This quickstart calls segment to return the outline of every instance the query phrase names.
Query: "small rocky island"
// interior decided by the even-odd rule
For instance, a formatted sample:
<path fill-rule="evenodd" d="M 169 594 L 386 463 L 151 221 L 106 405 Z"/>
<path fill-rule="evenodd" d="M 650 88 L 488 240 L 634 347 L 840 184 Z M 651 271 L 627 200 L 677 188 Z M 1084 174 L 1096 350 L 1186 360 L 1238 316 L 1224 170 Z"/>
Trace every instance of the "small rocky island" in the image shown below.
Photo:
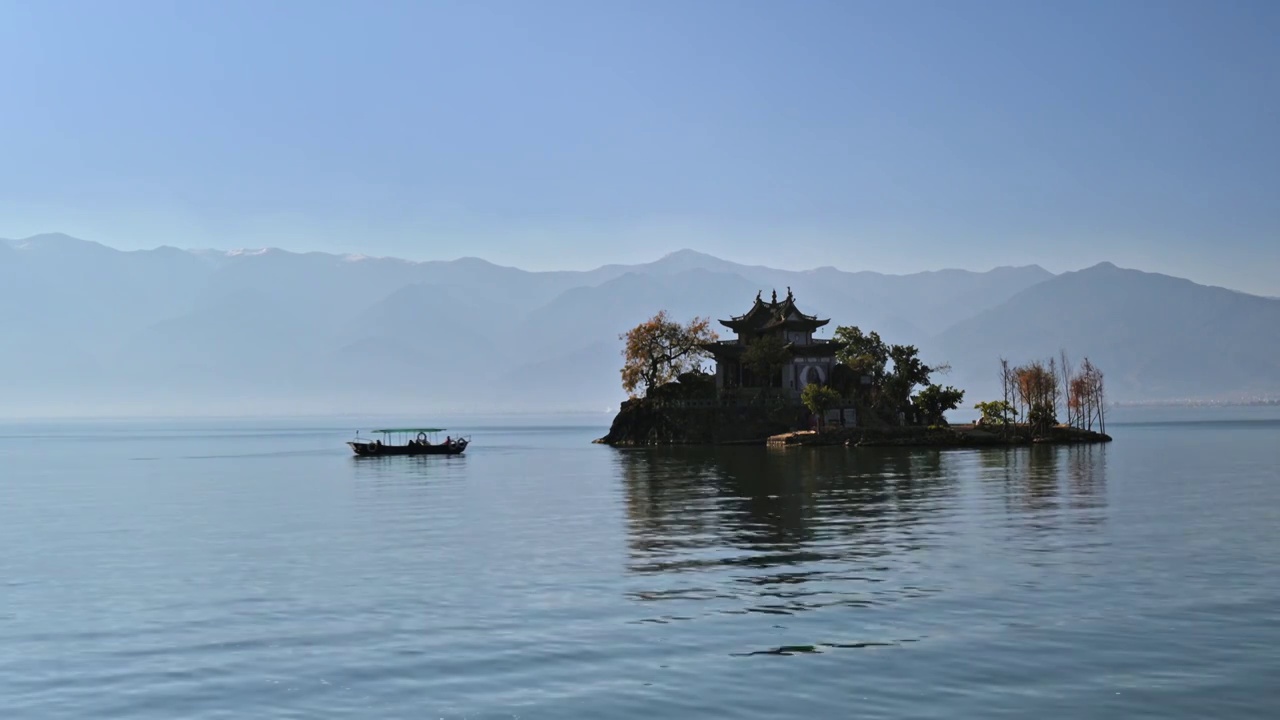
<path fill-rule="evenodd" d="M 617 447 L 658 445 L 885 446 L 975 447 L 1043 443 L 1106 443 L 1102 373 L 1086 359 L 1076 370 L 1065 357 L 1013 367 L 1002 359 L 1003 398 L 974 405 L 982 418 L 975 424 L 949 425 L 944 414 L 959 407 L 965 391 L 932 382 L 932 375 L 946 367 L 925 365 L 915 346 L 886 344 L 876 332 L 864 333 L 857 326 L 838 326 L 832 339 L 816 339 L 813 333 L 830 322 L 801 312 L 789 287 L 783 300 L 774 292 L 767 302 L 759 293 L 746 313 L 718 322 L 734 334 L 731 339 L 720 340 L 707 319 L 697 318 L 683 325 L 668 318 L 664 311 L 625 334 L 623 385 L 631 396 L 621 407 L 607 435 L 596 442 Z M 703 361 L 714 360 L 714 373 L 703 369 Z M 1067 422 L 1058 421 L 1060 406 Z"/>

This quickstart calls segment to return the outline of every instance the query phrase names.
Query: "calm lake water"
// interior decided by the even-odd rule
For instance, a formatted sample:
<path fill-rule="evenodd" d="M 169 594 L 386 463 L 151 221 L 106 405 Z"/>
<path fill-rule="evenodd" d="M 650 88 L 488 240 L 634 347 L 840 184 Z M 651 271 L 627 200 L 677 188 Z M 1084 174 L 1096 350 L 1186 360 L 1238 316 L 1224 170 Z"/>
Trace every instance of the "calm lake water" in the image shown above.
<path fill-rule="evenodd" d="M 462 427 L 475 441 L 465 458 L 354 458 L 342 444 L 356 427 L 334 422 L 37 423 L 0 425 L 0 718 L 52 718 L 897 718 L 1247 718 L 1280 716 L 1280 419 L 1241 411 L 1247 420 L 1113 425 L 1110 446 L 980 451 L 677 449 L 620 451 L 590 444 L 606 427 Z"/>

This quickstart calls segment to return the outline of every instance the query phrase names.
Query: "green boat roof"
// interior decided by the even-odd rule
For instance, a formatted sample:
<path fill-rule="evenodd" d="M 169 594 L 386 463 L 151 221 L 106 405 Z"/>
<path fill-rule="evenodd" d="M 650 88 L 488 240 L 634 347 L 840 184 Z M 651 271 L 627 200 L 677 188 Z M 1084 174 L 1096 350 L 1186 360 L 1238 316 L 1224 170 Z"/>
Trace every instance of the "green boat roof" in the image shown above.
<path fill-rule="evenodd" d="M 370 432 L 379 433 L 415 433 L 424 432 L 428 433 L 443 432 L 445 428 L 398 428 L 394 429 L 379 429 L 373 430 Z"/>

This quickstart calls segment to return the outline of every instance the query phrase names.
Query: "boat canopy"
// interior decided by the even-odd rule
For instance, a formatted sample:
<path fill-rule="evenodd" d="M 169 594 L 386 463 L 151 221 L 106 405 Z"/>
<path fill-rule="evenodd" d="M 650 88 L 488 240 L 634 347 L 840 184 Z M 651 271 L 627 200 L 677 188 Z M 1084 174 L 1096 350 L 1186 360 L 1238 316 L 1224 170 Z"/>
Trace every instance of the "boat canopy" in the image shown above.
<path fill-rule="evenodd" d="M 398 428 L 396 429 L 379 429 L 373 430 L 370 432 L 387 434 L 394 433 L 436 433 L 445 431 L 445 428 Z"/>

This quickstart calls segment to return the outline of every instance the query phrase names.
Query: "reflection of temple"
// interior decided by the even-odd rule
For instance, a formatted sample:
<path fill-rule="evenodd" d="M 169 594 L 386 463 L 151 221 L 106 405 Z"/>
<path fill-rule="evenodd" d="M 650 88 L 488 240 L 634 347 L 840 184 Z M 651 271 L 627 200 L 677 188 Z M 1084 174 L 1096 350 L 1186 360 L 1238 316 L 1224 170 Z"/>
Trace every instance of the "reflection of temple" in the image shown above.
<path fill-rule="evenodd" d="M 674 447 L 670 449 L 619 453 L 617 461 L 625 492 L 632 570 L 640 572 L 678 571 L 729 565 L 765 569 L 828 555 L 846 558 L 884 555 L 889 551 L 881 542 L 901 548 L 906 537 L 940 507 L 947 506 L 957 489 L 953 469 L 940 451 L 868 448 L 858 453 L 774 452 L 729 448 Z"/>
<path fill-rule="evenodd" d="M 903 555 L 948 546 L 951 528 L 994 542 L 1005 542 L 1012 532 L 1031 547 L 1062 549 L 1062 539 L 1078 538 L 1104 524 L 1107 516 L 1105 445 L 1040 446 L 960 452 L 913 448 L 862 448 L 857 452 L 773 452 L 739 448 L 676 447 L 618 453 L 615 462 L 625 497 L 628 554 L 626 570 L 640 574 L 677 574 L 732 570 L 732 584 L 776 585 L 775 591 L 794 593 L 798 581 L 834 581 L 844 574 L 839 569 L 872 572 L 919 563 Z M 989 522 L 1002 505 L 1011 522 Z"/>
<path fill-rule="evenodd" d="M 780 302 L 775 290 L 770 301 L 766 303 L 758 294 L 752 307 L 744 314 L 719 323 L 735 332 L 736 338 L 703 345 L 716 359 L 716 390 L 743 388 L 778 387 L 796 398 L 807 384 L 829 382 L 837 351 L 843 345 L 834 341 L 814 338 L 813 333 L 830 321 L 800 312 L 789 287 L 787 296 Z M 769 336 L 778 336 L 791 357 L 772 379 L 758 378 L 743 361 L 743 356 L 750 344 Z"/>

